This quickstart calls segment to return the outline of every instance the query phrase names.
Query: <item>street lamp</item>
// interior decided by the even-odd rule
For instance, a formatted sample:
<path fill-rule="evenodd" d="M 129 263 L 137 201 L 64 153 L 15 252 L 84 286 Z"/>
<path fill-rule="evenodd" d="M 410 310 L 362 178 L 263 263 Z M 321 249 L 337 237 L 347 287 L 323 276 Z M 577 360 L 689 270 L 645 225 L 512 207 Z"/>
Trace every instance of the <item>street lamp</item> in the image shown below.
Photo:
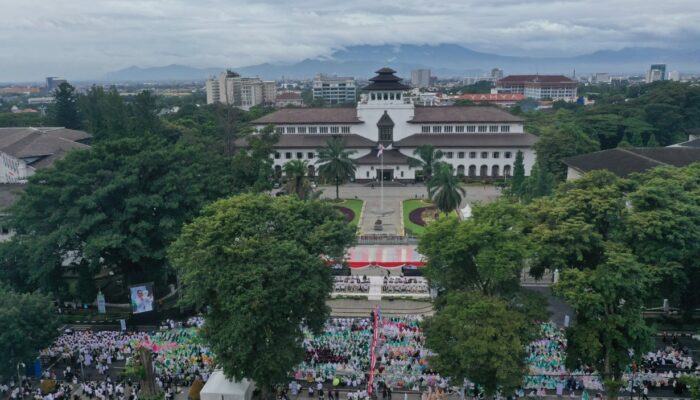
<path fill-rule="evenodd" d="M 26 368 L 26 365 L 22 362 L 18 362 L 16 366 L 18 381 L 18 387 L 21 387 L 21 382 L 20 367 L 22 368 Z"/>

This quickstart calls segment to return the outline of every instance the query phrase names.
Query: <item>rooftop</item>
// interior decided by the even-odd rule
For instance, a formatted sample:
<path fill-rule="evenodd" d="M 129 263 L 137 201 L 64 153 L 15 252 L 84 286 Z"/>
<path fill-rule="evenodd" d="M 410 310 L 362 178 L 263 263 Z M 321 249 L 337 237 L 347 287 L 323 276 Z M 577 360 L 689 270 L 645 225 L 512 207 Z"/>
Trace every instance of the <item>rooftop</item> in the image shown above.
<path fill-rule="evenodd" d="M 403 165 L 408 164 L 411 158 L 401 153 L 397 149 L 384 150 L 382 158 L 378 156 L 378 150 L 375 148 L 367 154 L 357 159 L 356 160 L 357 164 L 362 165 L 382 165 L 382 161 L 384 165 Z"/>
<path fill-rule="evenodd" d="M 453 134 L 455 133 L 445 134 L 419 133 L 407 137 L 393 143 L 395 147 L 415 147 L 426 144 L 431 144 L 437 147 L 472 147 L 477 148 L 500 147 L 521 147 L 525 148 L 530 147 L 537 141 L 537 137 L 528 133 L 515 133 Z"/>
<path fill-rule="evenodd" d="M 658 166 L 667 165 L 682 167 L 700 161 L 700 148 L 686 147 L 660 147 L 656 148 L 615 148 L 576 156 L 563 159 L 562 163 L 583 173 L 595 170 L 607 170 L 621 177 L 625 177 L 633 173 L 640 173 Z"/>
<path fill-rule="evenodd" d="M 401 83 L 402 79 L 396 76 L 395 75 L 396 71 L 386 67 L 376 71 L 377 75 L 369 80 L 371 83 L 363 88 L 363 90 L 372 91 L 402 91 L 409 90 L 410 87 Z"/>
<path fill-rule="evenodd" d="M 457 100 L 466 100 L 478 102 L 483 101 L 491 102 L 492 101 L 520 101 L 525 99 L 525 94 L 510 93 L 490 94 L 476 94 L 466 93 L 454 98 Z"/>
<path fill-rule="evenodd" d="M 572 79 L 562 75 L 510 75 L 499 80 L 498 79 L 498 83 L 508 83 L 512 84 L 519 83 L 576 83 L 576 81 Z"/>
<path fill-rule="evenodd" d="M 346 108 L 288 108 L 282 109 L 252 121 L 252 124 L 260 125 L 277 124 L 358 124 L 363 123 L 357 117 L 357 112 L 355 108 Z"/>
<path fill-rule="evenodd" d="M 520 123 L 525 121 L 521 118 L 513 115 L 499 108 L 491 107 L 476 107 L 444 106 L 424 107 L 416 106 L 414 117 L 409 123 L 416 123 L 451 122 L 457 123 L 464 122 L 497 122 Z"/>
<path fill-rule="evenodd" d="M 14 157 L 27 160 L 32 167 L 39 168 L 50 166 L 56 161 L 63 158 L 68 151 L 75 149 L 85 149 L 90 147 L 86 144 L 82 143 L 91 139 L 92 135 L 82 131 L 56 127 L 42 127 L 38 128 L 19 127 L 15 128 L 0 128 L 0 150 Z"/>
<path fill-rule="evenodd" d="M 279 137 L 278 142 L 273 145 L 273 148 L 319 148 L 325 146 L 328 140 L 332 137 L 338 137 L 342 138 L 346 148 L 357 148 L 376 147 L 376 142 L 355 134 L 343 134 L 339 135 L 325 134 L 284 134 Z M 247 141 L 243 138 L 235 141 L 235 145 L 239 147 L 247 147 Z"/>

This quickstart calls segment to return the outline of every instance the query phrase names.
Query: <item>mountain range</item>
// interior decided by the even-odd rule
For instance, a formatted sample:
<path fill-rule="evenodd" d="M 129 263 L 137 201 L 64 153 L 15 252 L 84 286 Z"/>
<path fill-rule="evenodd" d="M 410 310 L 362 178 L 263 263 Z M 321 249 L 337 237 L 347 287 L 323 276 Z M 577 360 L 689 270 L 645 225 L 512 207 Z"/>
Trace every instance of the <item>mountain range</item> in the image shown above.
<path fill-rule="evenodd" d="M 399 76 L 409 79 L 411 69 L 430 68 L 433 75 L 441 78 L 454 77 L 478 76 L 495 67 L 503 69 L 506 74 L 563 74 L 567 75 L 606 72 L 613 74 L 643 74 L 652 63 L 667 63 L 669 69 L 688 73 L 700 71 L 700 50 L 681 50 L 641 47 L 625 48 L 618 50 L 605 50 L 583 55 L 568 57 L 535 57 L 507 56 L 476 51 L 454 44 L 428 45 L 409 45 L 354 46 L 339 50 L 327 57 L 303 60 L 295 63 L 283 64 L 268 63 L 230 68 L 244 76 L 258 76 L 265 79 L 298 79 L 311 78 L 319 73 L 353 76 L 362 79 L 371 77 L 374 71 L 384 66 L 389 66 L 398 71 Z M 203 80 L 224 71 L 226 67 L 198 68 L 182 65 L 140 68 L 135 66 L 107 73 L 97 80 L 109 82 L 136 81 L 140 82 L 155 81 L 190 81 Z"/>

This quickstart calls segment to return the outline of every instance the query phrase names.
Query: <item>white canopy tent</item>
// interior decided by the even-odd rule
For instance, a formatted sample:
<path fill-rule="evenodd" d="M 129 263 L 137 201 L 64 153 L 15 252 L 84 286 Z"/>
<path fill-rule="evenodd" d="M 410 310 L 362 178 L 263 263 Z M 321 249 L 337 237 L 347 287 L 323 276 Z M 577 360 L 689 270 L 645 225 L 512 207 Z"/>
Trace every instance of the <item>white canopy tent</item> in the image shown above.
<path fill-rule="evenodd" d="M 233 382 L 227 379 L 221 370 L 218 370 L 213 372 L 205 385 L 200 392 L 200 400 L 251 400 L 255 386 L 253 382 L 246 379 L 241 381 Z"/>

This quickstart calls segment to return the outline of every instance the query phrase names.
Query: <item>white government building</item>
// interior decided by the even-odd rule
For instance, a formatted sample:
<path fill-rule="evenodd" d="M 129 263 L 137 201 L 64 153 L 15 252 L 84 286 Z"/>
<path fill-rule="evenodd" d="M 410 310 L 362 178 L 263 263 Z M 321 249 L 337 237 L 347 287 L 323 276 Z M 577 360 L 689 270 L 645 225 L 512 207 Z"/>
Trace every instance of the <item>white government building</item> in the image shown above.
<path fill-rule="evenodd" d="M 356 108 L 293 108 L 281 109 L 252 122 L 258 131 L 272 124 L 281 135 L 275 147 L 274 164 L 276 171 L 281 172 L 284 164 L 292 160 L 303 160 L 309 162 L 309 175 L 314 176 L 317 168 L 315 164 L 319 148 L 323 147 L 330 137 L 337 136 L 343 138 L 347 148 L 357 152 L 353 155 L 357 162 L 355 181 L 370 181 L 379 179 L 383 175 L 383 180 L 412 181 L 421 176 L 419 170 L 408 165 L 417 146 L 430 143 L 445 154 L 442 161 L 452 164 L 456 173 L 472 179 L 494 179 L 512 175 L 514 159 L 518 151 L 523 152 L 525 171 L 528 176 L 535 160 L 533 145 L 537 139 L 534 135 L 524 132 L 524 120 L 499 108 L 446 106 L 426 107 L 417 106 L 403 93 L 410 89 L 400 81 L 393 69 L 383 68 L 372 78 Z M 384 151 L 382 169 L 381 158 L 377 156 L 379 143 L 389 150 Z M 240 139 L 237 144 L 244 147 L 247 143 Z"/>

